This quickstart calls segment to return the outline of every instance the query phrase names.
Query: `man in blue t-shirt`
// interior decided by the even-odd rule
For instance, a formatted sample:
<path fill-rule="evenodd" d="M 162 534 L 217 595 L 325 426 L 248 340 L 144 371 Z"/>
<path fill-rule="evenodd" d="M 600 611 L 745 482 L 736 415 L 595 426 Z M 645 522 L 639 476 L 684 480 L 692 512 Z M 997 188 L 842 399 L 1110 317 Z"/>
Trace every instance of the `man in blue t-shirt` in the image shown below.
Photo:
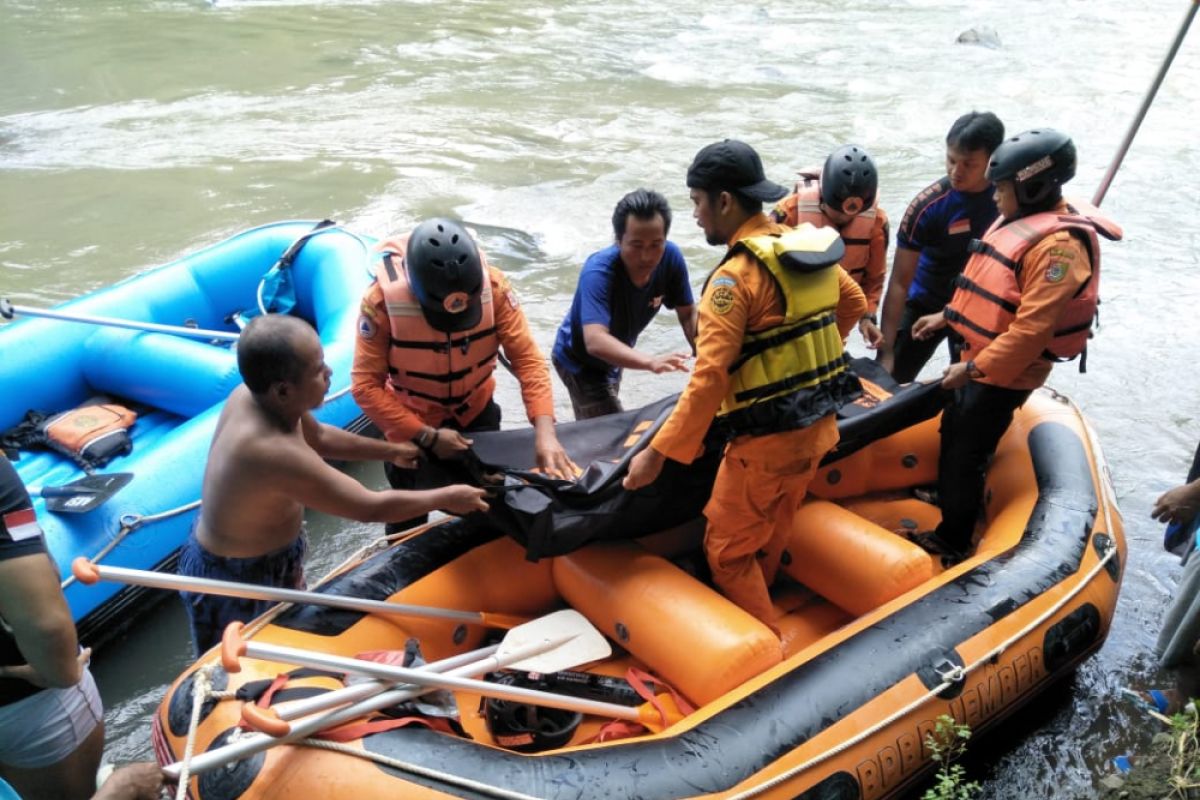
<path fill-rule="evenodd" d="M 877 358 L 899 383 L 912 382 L 947 334 L 948 327 L 926 340 L 916 340 L 911 336 L 912 326 L 920 317 L 941 311 L 953 294 L 955 278 L 961 273 L 969 256 L 968 245 L 972 239 L 980 239 L 998 215 L 993 186 L 985 176 L 991 154 L 1004 139 L 1004 124 L 991 112 L 971 112 L 956 119 L 946 137 L 946 175 L 919 192 L 906 211 L 897 232 L 897 247 L 882 313 L 883 342 Z M 951 342 L 951 361 L 957 358 Z"/>
<path fill-rule="evenodd" d="M 651 355 L 634 349 L 638 337 L 663 305 L 675 310 L 684 334 L 694 354 L 696 311 L 685 260 L 677 246 L 667 240 L 672 215 L 666 199 L 656 192 L 641 188 L 622 197 L 612 216 L 615 244 L 590 256 L 582 269 L 571 307 L 558 332 L 552 355 L 554 366 L 569 391 L 576 420 L 623 411 L 618 395 L 623 368 L 647 370 L 656 373 L 687 370 L 688 352 Z"/>

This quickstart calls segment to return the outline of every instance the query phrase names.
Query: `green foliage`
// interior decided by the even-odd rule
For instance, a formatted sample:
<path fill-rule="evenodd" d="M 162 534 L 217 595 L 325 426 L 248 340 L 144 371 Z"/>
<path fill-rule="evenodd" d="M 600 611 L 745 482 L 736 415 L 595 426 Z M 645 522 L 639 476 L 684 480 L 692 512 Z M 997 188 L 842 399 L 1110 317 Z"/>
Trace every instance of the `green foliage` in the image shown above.
<path fill-rule="evenodd" d="M 1193 711 L 1175 714 L 1171 719 L 1172 733 L 1170 787 L 1171 785 L 1171 797 L 1190 798 L 1200 795 L 1200 713 Z M 1192 700 L 1193 706 L 1200 710 L 1200 700 Z"/>
<path fill-rule="evenodd" d="M 971 732 L 969 726 L 957 723 L 951 716 L 942 714 L 937 720 L 935 730 L 926 737 L 925 746 L 939 767 L 933 786 L 926 791 L 921 800 L 972 800 L 980 794 L 982 786 L 976 781 L 966 781 L 965 769 L 959 764 L 955 763 L 965 751 Z"/>

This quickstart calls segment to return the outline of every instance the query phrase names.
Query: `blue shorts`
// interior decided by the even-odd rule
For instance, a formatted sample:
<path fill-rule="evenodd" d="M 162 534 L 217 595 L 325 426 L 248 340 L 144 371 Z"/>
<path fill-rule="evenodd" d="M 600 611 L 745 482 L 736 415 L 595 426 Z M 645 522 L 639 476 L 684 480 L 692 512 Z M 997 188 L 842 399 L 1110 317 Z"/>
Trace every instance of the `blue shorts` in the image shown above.
<path fill-rule="evenodd" d="M 305 585 L 303 561 L 306 550 L 306 537 L 303 531 L 290 545 L 262 556 L 246 558 L 231 558 L 214 555 L 199 544 L 193 531 L 180 552 L 177 572 L 181 575 L 275 587 L 303 589 Z M 219 596 L 199 593 L 181 592 L 189 618 L 193 642 L 198 656 L 220 643 L 225 628 L 232 621 L 248 622 L 266 612 L 275 602 Z"/>

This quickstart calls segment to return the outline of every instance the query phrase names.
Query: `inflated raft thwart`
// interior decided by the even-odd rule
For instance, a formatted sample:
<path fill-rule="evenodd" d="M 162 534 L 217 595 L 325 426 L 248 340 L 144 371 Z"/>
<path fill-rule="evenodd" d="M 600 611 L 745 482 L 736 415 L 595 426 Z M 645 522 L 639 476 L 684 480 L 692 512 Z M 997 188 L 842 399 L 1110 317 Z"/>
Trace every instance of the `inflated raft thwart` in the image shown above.
<path fill-rule="evenodd" d="M 529 755 L 504 747 L 489 734 L 477 694 L 456 693 L 463 734 L 423 727 L 361 728 L 339 752 L 288 743 L 192 776 L 189 787 L 194 798 L 623 798 L 755 797 L 826 800 L 890 797 L 906 789 L 932 767 L 923 742 L 939 715 L 949 714 L 978 732 L 1029 700 L 1103 644 L 1115 605 L 1125 557 L 1121 523 L 1102 455 L 1076 407 L 1042 390 L 1019 411 L 990 468 L 977 550 L 970 559 L 948 570 L 902 535 L 936 525 L 938 509 L 912 498 L 909 487 L 933 483 L 937 468 L 937 419 L 910 425 L 826 464 L 812 484 L 811 499 L 796 513 L 774 594 L 782 640 L 695 575 L 702 525 L 690 524 L 639 539 L 594 541 L 567 553 L 530 562 L 522 546 L 493 527 L 453 519 L 433 524 L 337 573 L 321 592 L 533 617 L 567 606 L 582 613 L 613 642 L 616 655 L 585 669 L 618 677 L 637 666 L 696 707 L 664 730 L 611 741 L 591 741 L 609 720 L 586 715 L 567 745 Z M 250 640 L 346 656 L 383 649 L 401 650 L 414 637 L 429 661 L 474 650 L 497 634 L 475 625 L 307 607 L 293 608 L 261 620 Z M 243 657 L 238 674 L 225 673 L 213 652 L 174 683 L 156 715 L 154 741 L 163 764 L 183 757 L 199 668 L 214 686 L 253 700 L 281 672 L 291 676 L 264 704 L 285 710 L 290 702 L 341 687 L 342 675 Z M 257 734 L 238 729 L 241 701 L 209 698 L 200 705 L 194 748 L 197 755 Z M 874 420 L 887 417 L 891 400 L 867 412 Z M 638 411 L 627 413 L 629 429 L 645 430 Z"/>
<path fill-rule="evenodd" d="M 100 473 L 133 473 L 132 481 L 99 507 L 82 514 L 49 513 L 43 499 L 35 498 L 35 507 L 51 553 L 66 579 L 75 557 L 97 558 L 105 565 L 143 569 L 170 569 L 195 517 L 207 453 L 219 413 L 228 395 L 241 381 L 231 343 L 52 319 L 27 319 L 0 328 L 0 431 L 18 424 L 29 410 L 56 414 L 102 395 L 135 410 L 139 417 L 131 430 L 133 451 L 108 462 Z M 282 222 L 251 229 L 180 259 L 57 307 L 57 312 L 173 326 L 195 327 L 236 335 L 235 316 L 256 310 L 262 278 L 298 240 L 288 269 L 295 292 L 294 314 L 312 323 L 319 335 L 333 373 L 330 396 L 316 415 L 321 421 L 344 428 L 358 425 L 363 415 L 348 392 L 359 299 L 370 279 L 370 244 L 339 228 L 314 229 L 314 222 Z M 142 606 L 143 591 L 111 583 L 86 586 L 67 580 L 65 594 L 83 638 L 95 642 L 116 633 Z M 67 484 L 85 474 L 73 461 L 52 451 L 22 450 L 15 467 L 30 487 Z"/>

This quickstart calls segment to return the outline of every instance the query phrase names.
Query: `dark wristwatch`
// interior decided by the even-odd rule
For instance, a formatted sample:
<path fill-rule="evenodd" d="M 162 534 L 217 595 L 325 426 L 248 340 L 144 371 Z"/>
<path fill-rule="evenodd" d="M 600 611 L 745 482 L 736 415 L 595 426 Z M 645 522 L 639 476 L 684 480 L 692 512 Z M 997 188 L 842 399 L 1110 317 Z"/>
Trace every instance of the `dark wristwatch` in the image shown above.
<path fill-rule="evenodd" d="M 976 366 L 975 362 L 972 358 L 965 363 L 967 377 L 974 379 L 983 377 L 984 373 Z"/>
<path fill-rule="evenodd" d="M 411 441 L 423 450 L 427 450 L 437 441 L 437 429 L 431 426 L 421 430 Z"/>
<path fill-rule="evenodd" d="M 864 314 L 860 319 L 860 323 L 863 321 L 868 321 L 875 325 L 878 325 L 878 320 L 876 314 Z"/>

